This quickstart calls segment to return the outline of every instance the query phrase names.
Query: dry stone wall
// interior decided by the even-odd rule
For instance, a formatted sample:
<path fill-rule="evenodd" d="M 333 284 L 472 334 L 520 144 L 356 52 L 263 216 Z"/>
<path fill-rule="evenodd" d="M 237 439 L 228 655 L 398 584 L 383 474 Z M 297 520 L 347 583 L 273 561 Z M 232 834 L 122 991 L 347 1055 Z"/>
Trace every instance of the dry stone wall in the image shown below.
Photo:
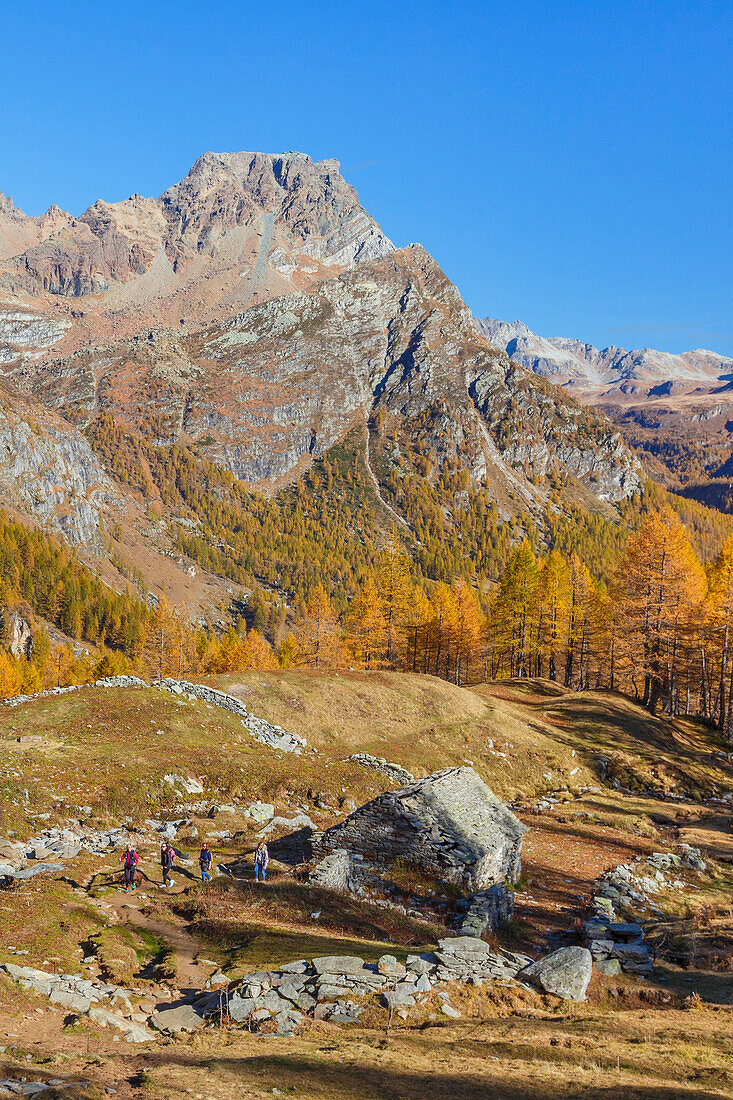
<path fill-rule="evenodd" d="M 168 678 L 150 684 L 136 676 L 120 675 L 101 679 L 90 685 L 76 685 L 55 688 L 30 695 L 18 695 L 6 701 L 5 705 L 13 707 L 26 703 L 34 699 L 63 694 L 91 686 L 99 688 L 144 687 L 152 686 L 168 691 L 173 694 L 200 698 L 210 705 L 221 707 L 241 717 L 248 732 L 263 744 L 282 751 L 300 753 L 307 743 L 305 739 L 250 713 L 239 699 L 226 693 L 202 684 Z"/>

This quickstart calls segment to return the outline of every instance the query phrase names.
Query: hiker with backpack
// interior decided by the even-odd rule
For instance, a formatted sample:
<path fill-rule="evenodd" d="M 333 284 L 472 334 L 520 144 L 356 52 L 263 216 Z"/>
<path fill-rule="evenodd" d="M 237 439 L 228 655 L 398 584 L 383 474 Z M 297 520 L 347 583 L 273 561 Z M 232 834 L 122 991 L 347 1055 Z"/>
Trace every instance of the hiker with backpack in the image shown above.
<path fill-rule="evenodd" d="M 161 848 L 162 888 L 175 885 L 175 881 L 169 878 L 172 867 L 175 857 L 175 852 L 170 844 L 166 839 Z"/>
<path fill-rule="evenodd" d="M 260 873 L 263 883 L 266 879 L 266 872 L 269 862 L 269 854 L 267 846 L 265 842 L 261 841 L 256 848 L 254 860 L 255 880 L 260 881 Z"/>
<path fill-rule="evenodd" d="M 125 893 L 128 893 L 131 886 L 134 893 L 136 887 L 135 878 L 139 858 L 134 845 L 128 844 L 120 857 L 120 861 L 123 865 L 125 886 Z"/>
<path fill-rule="evenodd" d="M 209 848 L 208 843 L 204 842 L 200 850 L 199 861 L 202 879 L 202 883 L 210 882 L 212 878 L 210 873 L 212 864 L 212 854 Z"/>

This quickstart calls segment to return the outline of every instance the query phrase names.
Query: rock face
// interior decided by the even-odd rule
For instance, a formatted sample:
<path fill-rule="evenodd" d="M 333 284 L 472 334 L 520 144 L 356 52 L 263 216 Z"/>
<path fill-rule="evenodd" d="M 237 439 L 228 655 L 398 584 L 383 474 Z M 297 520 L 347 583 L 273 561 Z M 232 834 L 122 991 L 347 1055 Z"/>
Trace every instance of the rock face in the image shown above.
<path fill-rule="evenodd" d="M 447 769 L 380 796 L 355 811 L 344 821 L 314 838 L 313 853 L 322 856 L 338 848 L 366 855 L 376 868 L 399 859 L 461 886 L 471 892 L 505 881 L 514 882 L 520 875 L 522 838 L 526 828 L 489 789 L 471 767 Z"/>
<path fill-rule="evenodd" d="M 7 616 L 7 625 L 5 629 L 8 648 L 13 657 L 18 658 L 23 657 L 30 658 L 33 650 L 33 637 L 30 623 L 17 612 L 11 611 L 4 614 L 0 608 L 0 624 Z"/>
<path fill-rule="evenodd" d="M 121 492 L 106 473 L 82 434 L 56 416 L 0 389 L 0 498 L 17 505 L 61 534 L 73 545 L 94 543 L 98 540 L 100 515 L 121 502 Z"/>
<path fill-rule="evenodd" d="M 15 289 L 78 298 L 94 294 L 120 300 L 115 285 L 137 283 L 122 299 L 144 301 L 155 291 L 164 299 L 187 289 L 192 273 L 197 280 L 228 274 L 218 292 L 224 298 L 242 299 L 236 280 L 246 273 L 245 295 L 312 279 L 324 267 L 343 267 L 386 254 L 393 247 L 340 174 L 338 160 L 315 162 L 306 154 L 208 153 L 201 155 L 185 178 L 155 199 L 136 195 L 117 203 L 97 201 L 77 219 L 60 210 L 41 224 L 7 203 L 0 211 L 0 235 L 5 227 L 5 284 Z"/>
<path fill-rule="evenodd" d="M 313 287 L 256 305 L 228 319 L 182 336 L 154 329 L 148 336 L 81 352 L 42 371 L 25 368 L 22 382 L 74 423 L 86 423 L 102 410 L 162 444 L 195 439 L 203 453 L 247 483 L 265 486 L 288 478 L 343 439 L 352 426 L 378 421 L 384 426 L 374 456 L 384 475 L 401 470 L 417 448 L 434 456 L 430 477 L 437 480 L 446 466 L 457 462 L 475 486 L 484 484 L 508 510 L 543 511 L 547 494 L 535 481 L 563 468 L 586 502 L 617 502 L 637 492 L 641 483 L 640 466 L 608 424 L 560 392 L 516 366 L 477 334 L 471 315 L 454 286 L 420 245 L 357 265 Z"/>
<path fill-rule="evenodd" d="M 579 1002 L 585 1000 L 585 994 L 592 975 L 592 957 L 590 951 L 582 947 L 568 947 L 557 950 L 521 972 L 522 977 L 537 984 L 548 993 L 552 993 L 564 999 Z"/>

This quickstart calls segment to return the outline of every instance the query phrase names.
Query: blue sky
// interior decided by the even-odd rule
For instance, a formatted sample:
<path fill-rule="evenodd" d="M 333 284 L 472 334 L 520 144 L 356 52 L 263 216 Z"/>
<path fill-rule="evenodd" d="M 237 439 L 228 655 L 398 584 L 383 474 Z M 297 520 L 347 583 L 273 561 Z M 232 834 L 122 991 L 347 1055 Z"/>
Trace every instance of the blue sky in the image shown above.
<path fill-rule="evenodd" d="M 543 335 L 572 335 L 600 345 L 653 346 L 675 352 L 702 345 L 733 356 L 732 70 L 733 2 L 662 0 L 555 2 L 323 2 L 262 4 L 246 2 L 44 2 L 4 0 L 1 31 L 0 188 L 29 213 L 40 213 L 53 201 L 77 214 L 96 199 L 119 200 L 132 193 L 159 194 L 205 150 L 302 150 L 317 158 L 336 156 L 367 207 L 398 245 L 419 241 L 431 251 L 477 314 L 523 320 Z"/>

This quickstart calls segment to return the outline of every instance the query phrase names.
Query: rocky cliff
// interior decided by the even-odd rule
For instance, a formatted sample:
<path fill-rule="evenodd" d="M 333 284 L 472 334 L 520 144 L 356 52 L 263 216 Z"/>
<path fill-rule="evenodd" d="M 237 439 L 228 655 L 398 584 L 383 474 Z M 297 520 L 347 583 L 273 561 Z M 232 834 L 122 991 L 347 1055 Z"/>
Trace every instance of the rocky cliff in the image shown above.
<path fill-rule="evenodd" d="M 4 504 L 25 511 L 37 521 L 60 534 L 72 545 L 100 544 L 100 518 L 107 510 L 123 503 L 119 489 L 105 472 L 83 436 L 60 418 L 36 406 L 27 404 L 0 387 L 0 498 Z"/>
<path fill-rule="evenodd" d="M 522 507 L 543 508 L 544 500 L 530 479 L 561 467 L 600 501 L 617 502 L 640 488 L 640 468 L 608 424 L 582 409 L 560 391 L 512 364 L 506 355 L 480 337 L 457 290 L 423 248 L 416 245 L 355 266 L 308 289 L 275 298 L 186 335 L 159 329 L 112 346 L 88 349 L 67 358 L 6 368 L 10 377 L 74 423 L 84 427 L 101 411 L 110 413 L 157 443 L 196 442 L 198 449 L 248 483 L 267 489 L 295 476 L 341 439 L 353 424 L 381 416 L 405 433 L 420 430 L 435 454 L 435 476 L 447 462 L 460 462 L 474 484 L 486 482 L 500 500 L 518 490 Z"/>

